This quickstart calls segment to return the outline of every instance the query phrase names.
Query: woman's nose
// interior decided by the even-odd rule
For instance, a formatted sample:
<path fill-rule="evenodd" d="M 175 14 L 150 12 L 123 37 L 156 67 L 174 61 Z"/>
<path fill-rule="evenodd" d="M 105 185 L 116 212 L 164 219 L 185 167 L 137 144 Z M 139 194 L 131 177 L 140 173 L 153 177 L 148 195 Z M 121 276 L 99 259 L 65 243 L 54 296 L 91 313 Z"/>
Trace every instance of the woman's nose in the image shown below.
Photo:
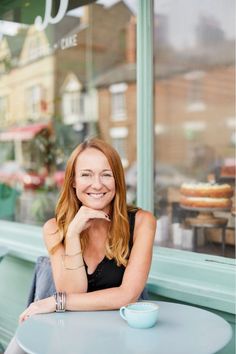
<path fill-rule="evenodd" d="M 95 176 L 97 175 L 93 176 L 93 180 L 92 185 L 94 188 L 98 189 L 102 187 L 102 183 L 99 175 Z"/>

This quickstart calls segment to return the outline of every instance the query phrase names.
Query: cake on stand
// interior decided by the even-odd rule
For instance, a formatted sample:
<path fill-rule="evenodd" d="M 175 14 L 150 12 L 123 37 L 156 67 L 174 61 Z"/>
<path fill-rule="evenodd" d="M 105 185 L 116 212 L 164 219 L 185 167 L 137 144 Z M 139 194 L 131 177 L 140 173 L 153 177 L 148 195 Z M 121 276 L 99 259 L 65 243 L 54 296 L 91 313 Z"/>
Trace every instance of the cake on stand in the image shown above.
<path fill-rule="evenodd" d="M 201 230 L 203 231 L 203 235 L 206 228 L 214 228 L 219 229 L 221 230 L 222 250 L 222 256 L 226 255 L 225 254 L 225 237 L 226 227 L 228 222 L 227 218 L 220 217 L 216 217 L 213 212 L 220 211 L 230 211 L 230 208 L 209 208 L 197 207 L 193 207 L 182 205 L 180 204 L 181 208 L 192 211 L 198 211 L 199 213 L 197 217 L 189 217 L 185 219 L 185 222 L 186 226 L 191 226 L 193 229 L 194 242 L 193 245 L 193 251 L 197 250 L 198 231 Z"/>
<path fill-rule="evenodd" d="M 184 209 L 198 212 L 199 213 L 197 217 L 185 218 L 185 224 L 192 227 L 194 231 L 194 250 L 198 249 L 197 248 L 198 230 L 202 230 L 205 238 L 204 232 L 206 228 L 212 228 L 221 229 L 222 249 L 222 256 L 225 256 L 225 239 L 226 227 L 228 223 L 228 218 L 215 216 L 213 212 L 222 211 L 226 212 L 231 210 L 232 205 L 232 201 L 231 199 L 234 193 L 232 186 L 228 184 L 206 183 L 201 182 L 197 183 L 182 183 L 180 190 L 180 206 Z"/>

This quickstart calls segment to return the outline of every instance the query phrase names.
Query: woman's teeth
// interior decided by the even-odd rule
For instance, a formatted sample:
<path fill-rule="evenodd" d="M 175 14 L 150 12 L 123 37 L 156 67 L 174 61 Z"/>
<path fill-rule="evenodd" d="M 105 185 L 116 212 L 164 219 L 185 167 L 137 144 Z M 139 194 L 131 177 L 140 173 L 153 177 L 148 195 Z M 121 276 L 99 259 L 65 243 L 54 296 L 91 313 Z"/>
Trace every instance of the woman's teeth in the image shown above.
<path fill-rule="evenodd" d="M 89 196 L 96 199 L 102 198 L 105 194 L 106 193 L 88 193 Z"/>

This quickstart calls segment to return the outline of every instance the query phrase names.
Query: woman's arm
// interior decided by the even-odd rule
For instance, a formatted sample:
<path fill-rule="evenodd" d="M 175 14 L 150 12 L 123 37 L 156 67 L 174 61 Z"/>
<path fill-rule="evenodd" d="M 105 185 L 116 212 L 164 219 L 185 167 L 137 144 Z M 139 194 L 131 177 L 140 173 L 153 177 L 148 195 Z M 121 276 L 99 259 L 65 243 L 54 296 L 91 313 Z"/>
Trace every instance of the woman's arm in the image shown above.
<path fill-rule="evenodd" d="M 129 261 L 124 274 L 121 286 L 119 287 L 96 291 L 84 294 L 67 294 L 66 309 L 74 311 L 79 310 L 99 310 L 116 309 L 128 303 L 137 301 L 146 284 L 151 264 L 153 245 L 156 228 L 156 219 L 150 212 L 139 210 L 136 215 L 135 222 L 134 237 L 134 241 Z"/>
<path fill-rule="evenodd" d="M 50 255 L 53 277 L 57 291 L 62 291 L 68 293 L 82 293 L 87 292 L 87 277 L 84 265 L 83 256 L 81 251 L 80 236 L 81 232 L 89 228 L 93 219 L 102 219 L 107 221 L 105 222 L 110 222 L 108 215 L 102 211 L 96 210 L 83 206 L 78 211 L 68 227 L 67 233 L 65 236 L 64 245 L 61 243 L 53 254 Z M 48 250 L 50 250 L 54 243 L 55 237 L 59 237 L 57 224 L 55 218 L 49 220 L 43 227 L 44 240 Z"/>
<path fill-rule="evenodd" d="M 138 299 L 146 283 L 151 264 L 153 243 L 154 241 L 156 226 L 156 219 L 150 212 L 139 210 L 136 215 L 134 234 L 134 242 L 129 261 L 124 274 L 122 283 L 119 287 L 96 291 L 88 293 L 67 293 L 66 305 L 66 309 L 71 311 L 86 310 L 100 310 L 117 309 L 122 306 L 135 301 Z M 31 304 L 29 308 L 24 311 L 19 320 L 22 321 L 27 318 L 26 315 L 32 315 L 36 313 L 43 313 L 55 311 L 55 299 L 52 297 L 46 299 L 40 300 Z"/>
<path fill-rule="evenodd" d="M 53 254 L 49 253 L 51 262 L 53 277 L 55 285 L 57 291 L 64 291 L 69 293 L 71 292 L 82 293 L 87 291 L 87 277 L 83 263 L 83 259 L 82 255 L 81 250 L 80 240 L 78 235 L 72 236 L 66 239 L 66 247 L 61 243 Z M 44 240 L 47 248 L 49 251 L 54 243 L 55 237 L 59 237 L 58 234 L 58 228 L 55 219 L 51 219 L 47 221 L 43 228 Z M 70 255 L 69 257 L 64 255 Z M 66 269 L 68 268 L 74 268 L 72 269 Z"/>

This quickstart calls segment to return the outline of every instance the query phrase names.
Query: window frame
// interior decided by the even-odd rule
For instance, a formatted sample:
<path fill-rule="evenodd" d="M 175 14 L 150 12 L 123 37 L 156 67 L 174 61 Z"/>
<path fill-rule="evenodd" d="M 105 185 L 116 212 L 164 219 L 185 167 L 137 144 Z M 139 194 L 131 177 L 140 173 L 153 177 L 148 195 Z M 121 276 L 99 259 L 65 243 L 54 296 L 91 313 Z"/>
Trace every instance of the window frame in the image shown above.
<path fill-rule="evenodd" d="M 125 83 L 117 83 L 119 84 L 114 84 L 109 87 L 109 90 L 111 94 L 111 117 L 112 121 L 122 121 L 127 119 L 127 109 L 126 94 L 128 87 L 129 86 Z"/>
<path fill-rule="evenodd" d="M 174 299 L 203 306 L 207 305 L 212 308 L 231 313 L 235 311 L 232 301 L 235 295 L 233 289 L 235 282 L 234 272 L 235 266 L 234 260 L 221 257 L 200 254 L 182 250 L 170 249 L 154 245 L 152 266 L 148 281 L 150 289 L 158 294 Z M 137 125 L 137 162 L 139 171 L 138 178 L 138 206 L 153 212 L 154 205 L 153 196 L 153 173 L 154 167 L 153 158 L 154 148 L 153 89 L 153 43 L 152 39 L 153 23 L 153 0 L 138 0 L 137 27 L 137 73 L 138 77 L 137 84 L 137 106 L 138 110 Z M 37 246 L 42 243 L 41 228 L 14 222 L 0 220 L 1 228 L 0 240 L 2 244 L 9 248 L 9 253 L 17 257 L 34 261 L 44 248 Z M 224 307 L 224 299 L 230 306 Z M 188 285 L 185 279 L 189 279 Z M 37 233 L 37 240 L 34 238 Z"/>
<path fill-rule="evenodd" d="M 41 104 L 44 99 L 44 95 L 43 86 L 40 84 L 35 84 L 37 85 L 33 85 L 26 87 L 25 94 L 26 113 L 27 117 L 28 117 L 34 121 L 36 121 L 41 117 L 42 113 L 42 109 Z M 34 100 L 34 95 L 36 96 L 35 91 L 36 93 L 36 89 L 38 89 L 37 96 L 38 94 L 38 98 Z"/>

